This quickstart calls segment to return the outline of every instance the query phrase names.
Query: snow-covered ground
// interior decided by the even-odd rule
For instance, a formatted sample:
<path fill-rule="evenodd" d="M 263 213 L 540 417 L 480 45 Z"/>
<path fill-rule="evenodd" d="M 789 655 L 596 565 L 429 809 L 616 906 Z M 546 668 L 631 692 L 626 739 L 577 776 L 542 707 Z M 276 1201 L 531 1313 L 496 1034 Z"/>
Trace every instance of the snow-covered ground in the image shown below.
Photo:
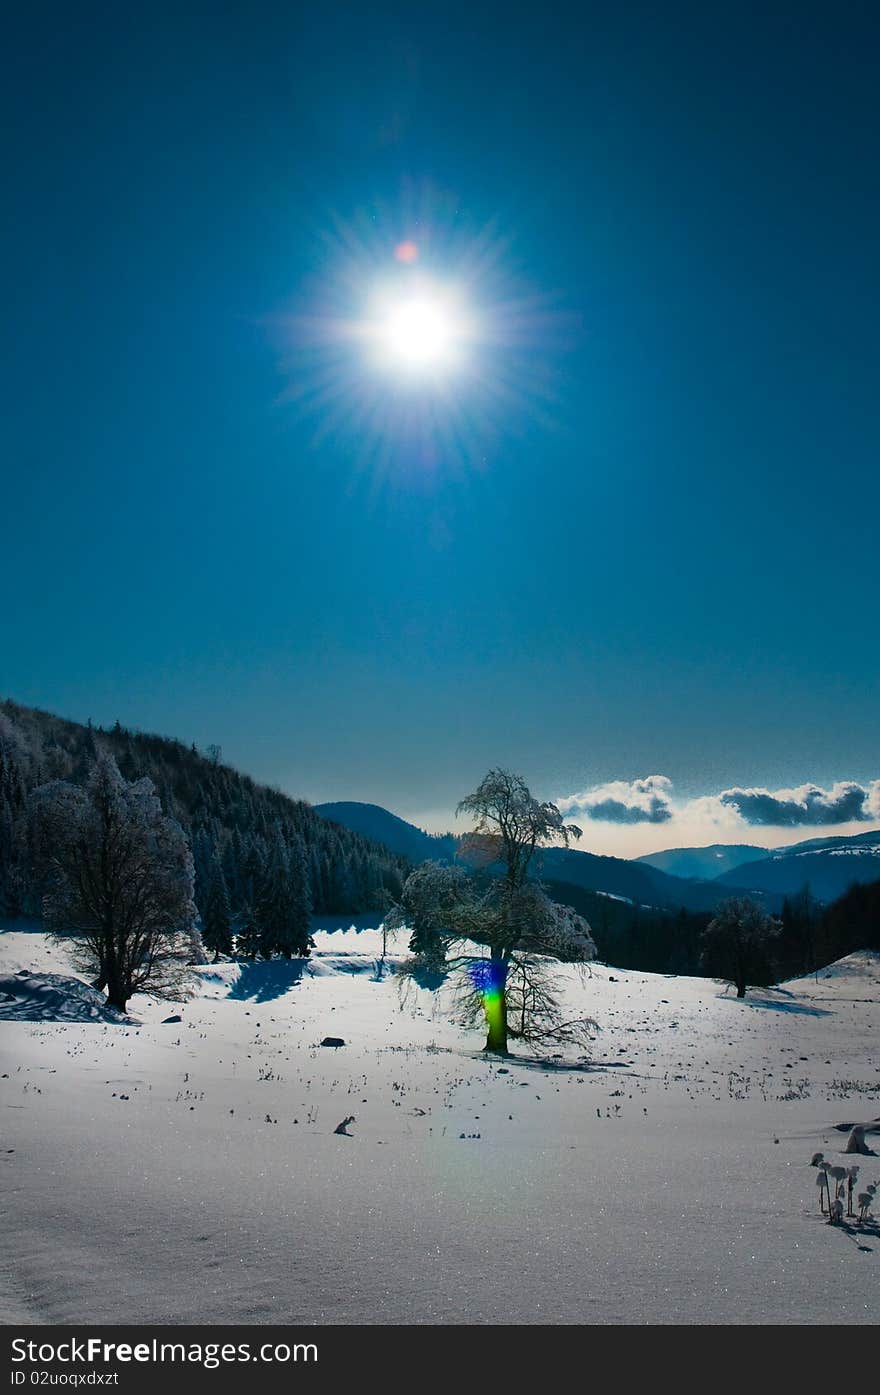
<path fill-rule="evenodd" d="M 128 1023 L 53 1018 L 52 998 L 32 975 L 73 973 L 64 953 L 26 926 L 0 933 L 0 976 L 28 970 L 0 1005 L 0 1167 L 5 1199 L 0 1241 L 0 1318 L 8 1322 L 479 1323 L 875 1323 L 880 1317 L 880 1227 L 827 1226 L 820 1215 L 811 1153 L 861 1165 L 861 1183 L 880 1179 L 880 1157 L 844 1157 L 845 1125 L 880 1117 L 880 955 L 857 954 L 817 976 L 737 1000 L 710 981 L 593 967 L 591 977 L 566 968 L 570 1000 L 602 1026 L 589 1063 L 486 1060 L 480 1035 L 449 1025 L 441 995 L 374 975 L 382 936 L 374 929 L 331 929 L 324 921 L 311 963 L 206 967 L 198 995 L 180 1007 L 137 997 Z M 37 1021 L 20 1020 L 31 1000 L 50 1008 Z M 346 1039 L 339 1050 L 317 1045 L 326 1034 Z M 333 1131 L 352 1115 L 347 1137 Z M 867 1133 L 880 1154 L 880 1132 Z"/>

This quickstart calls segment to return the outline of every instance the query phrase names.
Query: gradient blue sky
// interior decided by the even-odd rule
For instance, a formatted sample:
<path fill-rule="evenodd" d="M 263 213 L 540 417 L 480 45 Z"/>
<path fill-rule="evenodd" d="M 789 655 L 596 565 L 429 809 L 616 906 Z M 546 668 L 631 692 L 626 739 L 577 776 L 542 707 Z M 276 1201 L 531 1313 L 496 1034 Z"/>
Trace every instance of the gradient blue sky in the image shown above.
<path fill-rule="evenodd" d="M 80 719 L 125 723 L 223 747 L 227 760 L 309 799 L 363 798 L 436 826 L 491 764 L 511 765 L 547 798 L 662 773 L 684 803 L 736 786 L 778 788 L 878 779 L 878 335 L 877 8 L 869 5 L 183 5 L 48 6 L 7 19 L 2 105 L 8 143 L 4 273 L 0 693 Z M 401 237 L 415 237 L 436 277 L 458 276 L 484 246 L 494 261 L 477 285 L 485 311 L 515 319 L 517 343 L 486 344 L 441 400 L 372 381 L 356 351 L 334 363 L 334 408 L 305 410 L 325 365 L 297 324 L 353 304 Z M 716 834 L 699 813 L 656 824 L 590 821 L 584 846 L 631 852 Z M 747 840 L 771 842 L 808 834 L 762 828 Z M 381 408 L 369 424 L 359 412 L 368 390 Z M 489 413 L 490 392 L 505 384 L 504 409 Z"/>

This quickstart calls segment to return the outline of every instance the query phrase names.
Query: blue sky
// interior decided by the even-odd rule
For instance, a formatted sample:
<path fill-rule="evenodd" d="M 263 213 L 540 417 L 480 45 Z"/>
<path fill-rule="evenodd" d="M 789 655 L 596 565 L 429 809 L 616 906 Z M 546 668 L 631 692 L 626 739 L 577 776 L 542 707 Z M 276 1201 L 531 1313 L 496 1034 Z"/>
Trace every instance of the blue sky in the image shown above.
<path fill-rule="evenodd" d="M 371 800 L 436 825 L 492 764 L 517 768 L 544 797 L 565 798 L 658 775 L 672 782 L 676 815 L 659 822 L 587 818 L 585 846 L 624 852 L 738 832 L 694 802 L 734 789 L 789 790 L 855 780 L 871 799 L 878 761 L 877 462 L 878 187 L 875 156 L 877 15 L 868 5 L 656 6 L 285 6 L 63 7 L 13 18 L 3 94 L 10 215 L 4 223 L 2 626 L 0 691 L 79 719 L 125 723 L 223 747 L 226 759 L 298 795 Z M 403 275 L 392 254 L 402 238 L 418 242 L 421 270 L 443 283 L 465 280 L 490 332 L 442 386 L 378 378 L 356 342 L 331 344 L 330 323 L 361 313 L 376 277 Z M 740 840 L 785 841 L 814 825 L 752 826 L 741 819 Z M 331 409 L 318 401 L 327 373 L 336 393 Z"/>

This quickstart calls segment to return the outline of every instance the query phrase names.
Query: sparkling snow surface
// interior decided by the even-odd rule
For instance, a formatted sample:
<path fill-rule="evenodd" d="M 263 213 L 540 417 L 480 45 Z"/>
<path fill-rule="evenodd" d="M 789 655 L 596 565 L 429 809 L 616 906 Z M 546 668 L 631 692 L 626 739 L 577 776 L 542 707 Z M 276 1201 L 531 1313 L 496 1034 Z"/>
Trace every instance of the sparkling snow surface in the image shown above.
<path fill-rule="evenodd" d="M 394 976 L 374 977 L 382 936 L 374 929 L 329 931 L 324 920 L 311 962 L 203 968 L 199 995 L 181 1006 L 135 998 L 130 1023 L 0 1020 L 0 1169 L 5 1220 L 0 1232 L 0 1320 L 51 1323 L 531 1323 L 875 1323 L 880 1317 L 880 1227 L 830 1227 L 820 1218 L 811 1154 L 861 1166 L 859 1187 L 880 1179 L 880 1157 L 843 1156 L 847 1135 L 833 1126 L 880 1117 L 880 955 L 856 954 L 819 975 L 737 1000 L 710 981 L 593 966 L 591 977 L 563 968 L 573 1009 L 596 1018 L 601 1026 L 589 1063 L 485 1059 L 480 1035 L 449 1025 L 441 995 L 412 987 L 402 1001 Z M 38 933 L 19 928 L 0 934 L 0 974 L 73 974 L 65 954 Z M 345 1038 L 343 1049 L 317 1045 L 327 1035 Z M 350 1115 L 349 1138 L 333 1132 Z M 867 1133 L 880 1155 L 880 1132 Z"/>

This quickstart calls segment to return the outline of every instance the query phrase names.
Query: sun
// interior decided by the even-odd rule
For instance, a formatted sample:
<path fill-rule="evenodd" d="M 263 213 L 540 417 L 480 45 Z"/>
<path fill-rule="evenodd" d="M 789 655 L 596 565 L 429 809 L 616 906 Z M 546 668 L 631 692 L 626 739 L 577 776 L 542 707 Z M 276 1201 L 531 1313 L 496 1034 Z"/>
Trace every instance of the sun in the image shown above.
<path fill-rule="evenodd" d="M 417 282 L 385 284 L 374 292 L 371 310 L 362 328 L 380 370 L 393 376 L 434 381 L 463 364 L 466 346 L 472 335 L 472 325 L 461 297 L 454 287 L 420 277 Z"/>
<path fill-rule="evenodd" d="M 314 276 L 302 285 L 288 313 L 280 313 L 277 320 L 287 386 L 284 396 L 298 419 L 312 419 L 315 447 L 330 439 L 343 446 L 352 471 L 393 487 L 433 478 L 438 469 L 460 478 L 471 469 L 484 470 L 498 443 L 526 417 L 546 427 L 556 422 L 556 355 L 569 348 L 574 322 L 557 297 L 537 293 L 510 255 L 515 233 L 496 219 L 477 225 L 450 192 L 407 185 L 392 206 L 375 199 L 356 208 L 346 220 L 333 215 L 316 231 Z"/>
<path fill-rule="evenodd" d="M 390 308 L 381 330 L 381 337 L 390 357 L 402 367 L 417 370 L 424 367 L 438 366 L 450 362 L 457 337 L 456 323 L 449 310 L 438 301 L 425 295 L 405 299 Z"/>

